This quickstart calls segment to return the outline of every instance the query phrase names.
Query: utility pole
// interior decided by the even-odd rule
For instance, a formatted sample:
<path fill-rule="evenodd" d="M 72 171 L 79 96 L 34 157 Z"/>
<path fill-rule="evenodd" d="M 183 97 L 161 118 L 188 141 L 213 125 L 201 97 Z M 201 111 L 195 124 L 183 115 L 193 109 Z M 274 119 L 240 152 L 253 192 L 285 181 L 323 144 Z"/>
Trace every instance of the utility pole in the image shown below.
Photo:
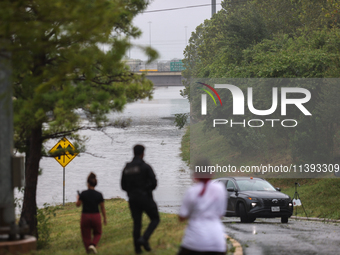
<path fill-rule="evenodd" d="M 212 17 L 215 13 L 216 15 L 216 0 L 212 0 L 211 3 L 212 16 L 211 14 Z"/>
<path fill-rule="evenodd" d="M 151 23 L 153 22 L 149 21 L 148 24 L 149 22 L 149 44 L 151 48 Z"/>
<path fill-rule="evenodd" d="M 12 169 L 11 164 L 13 148 L 13 120 L 12 97 L 12 87 L 10 81 L 11 74 L 10 63 L 10 54 L 6 51 L 0 48 L 0 124 L 0 195 L 0 228 L 6 229 L 13 228 L 15 224 L 14 195 L 12 183 Z"/>
<path fill-rule="evenodd" d="M 16 252 L 26 253 L 36 249 L 36 238 L 31 236 L 27 236 L 28 226 L 24 220 L 20 220 L 19 225 L 16 224 L 14 202 L 14 188 L 17 187 L 19 188 L 24 187 L 24 157 L 17 157 L 13 156 L 13 105 L 12 107 L 13 96 L 11 80 L 11 55 L 7 50 L 0 48 L 0 252 L 1 254 L 9 252 L 18 253 Z M 21 240 L 17 240 L 19 236 Z M 8 237 L 6 240 L 6 234 Z"/>
<path fill-rule="evenodd" d="M 151 48 L 151 23 L 153 22 L 149 21 L 148 24 L 149 22 L 149 45 Z M 149 60 L 145 63 L 145 70 L 149 70 L 147 68 L 147 64 L 146 63 L 149 62 L 150 58 L 147 59 Z"/>

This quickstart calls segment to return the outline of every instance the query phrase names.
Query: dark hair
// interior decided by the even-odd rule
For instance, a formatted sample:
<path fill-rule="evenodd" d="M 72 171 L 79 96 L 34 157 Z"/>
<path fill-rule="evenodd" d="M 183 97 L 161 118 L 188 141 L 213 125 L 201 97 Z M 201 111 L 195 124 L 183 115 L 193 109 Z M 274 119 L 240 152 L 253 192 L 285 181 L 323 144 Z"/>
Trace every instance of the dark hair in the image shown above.
<path fill-rule="evenodd" d="M 87 180 L 87 182 L 90 186 L 95 187 L 97 185 L 97 181 L 96 176 L 93 172 L 91 172 L 88 177 Z"/>
<path fill-rule="evenodd" d="M 204 157 L 201 157 L 195 161 L 195 165 L 192 167 L 198 166 L 204 169 L 204 172 L 196 172 L 196 168 L 194 171 L 194 178 L 203 183 L 203 187 L 200 193 L 199 192 L 199 196 L 203 196 L 206 190 L 208 181 L 210 181 L 212 177 L 212 174 L 208 171 L 207 170 L 211 164 L 210 163 L 209 159 Z"/>
<path fill-rule="evenodd" d="M 134 151 L 134 155 L 136 156 L 140 156 L 144 153 L 145 147 L 142 145 L 136 144 L 138 145 L 135 145 L 133 149 Z"/>

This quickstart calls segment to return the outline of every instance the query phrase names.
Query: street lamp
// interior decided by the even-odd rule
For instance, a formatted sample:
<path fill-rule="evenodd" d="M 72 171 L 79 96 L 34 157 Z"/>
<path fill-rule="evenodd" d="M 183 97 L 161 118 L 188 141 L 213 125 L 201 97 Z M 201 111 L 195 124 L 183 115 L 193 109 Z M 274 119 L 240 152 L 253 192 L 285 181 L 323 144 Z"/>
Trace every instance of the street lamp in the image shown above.
<path fill-rule="evenodd" d="M 151 48 L 151 23 L 153 22 L 149 21 L 148 24 L 149 22 L 149 44 Z"/>

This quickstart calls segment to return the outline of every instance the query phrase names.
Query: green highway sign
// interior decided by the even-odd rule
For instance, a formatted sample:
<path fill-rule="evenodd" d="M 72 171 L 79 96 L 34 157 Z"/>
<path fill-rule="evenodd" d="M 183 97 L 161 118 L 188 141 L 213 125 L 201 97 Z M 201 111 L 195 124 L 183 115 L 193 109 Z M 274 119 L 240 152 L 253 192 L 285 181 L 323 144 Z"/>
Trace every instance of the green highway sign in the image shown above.
<path fill-rule="evenodd" d="M 170 71 L 181 71 L 185 69 L 183 65 L 182 60 L 178 60 L 180 61 L 174 61 L 170 62 Z"/>

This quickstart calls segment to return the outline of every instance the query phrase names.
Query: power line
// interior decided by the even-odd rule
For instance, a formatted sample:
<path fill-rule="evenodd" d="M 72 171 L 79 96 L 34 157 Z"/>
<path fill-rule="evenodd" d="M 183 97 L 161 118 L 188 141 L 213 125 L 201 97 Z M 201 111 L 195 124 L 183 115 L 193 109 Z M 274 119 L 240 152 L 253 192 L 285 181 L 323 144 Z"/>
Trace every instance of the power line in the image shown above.
<path fill-rule="evenodd" d="M 203 4 L 201 5 L 188 6 L 182 7 L 173 8 L 165 9 L 156 10 L 146 11 L 142 13 L 147 13 L 158 12 L 169 11 L 183 9 L 193 8 L 207 6 L 211 6 L 211 4 Z M 222 3 L 216 3 L 220 5 Z"/>

